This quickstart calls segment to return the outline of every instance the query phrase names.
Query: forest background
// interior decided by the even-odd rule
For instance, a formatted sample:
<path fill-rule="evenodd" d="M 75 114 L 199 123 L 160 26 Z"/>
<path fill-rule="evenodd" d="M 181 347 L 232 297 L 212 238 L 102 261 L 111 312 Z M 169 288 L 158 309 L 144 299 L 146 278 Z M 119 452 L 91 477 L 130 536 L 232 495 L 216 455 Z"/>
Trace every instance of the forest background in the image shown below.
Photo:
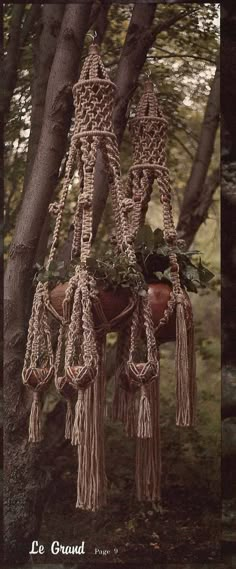
<path fill-rule="evenodd" d="M 66 541 L 63 519 L 66 511 L 69 520 L 68 541 L 74 540 L 72 528 L 92 546 L 95 534 L 99 542 L 118 549 L 122 560 L 141 553 L 145 558 L 185 562 L 217 559 L 219 554 L 220 486 L 220 366 L 219 183 L 219 4 L 185 3 L 122 4 L 96 1 L 86 4 L 5 4 L 5 85 L 0 98 L 5 114 L 5 258 L 6 262 L 5 425 L 5 459 L 7 475 L 5 493 L 5 530 L 7 559 L 26 561 L 32 536 L 40 534 L 41 541 L 49 542 L 55 533 Z M 44 411 L 48 434 L 46 444 L 36 451 L 25 446 L 29 401 L 22 387 L 20 379 L 32 293 L 32 280 L 36 263 L 43 264 L 50 238 L 51 222 L 47 213 L 48 204 L 55 199 L 60 190 L 73 122 L 71 87 L 77 79 L 91 39 L 87 33 L 95 29 L 103 60 L 118 88 L 114 111 L 114 125 L 120 146 L 122 172 L 125 177 L 131 162 L 131 148 L 126 125 L 134 110 L 147 73 L 157 87 L 159 99 L 169 122 L 168 161 L 172 180 L 174 213 L 179 235 L 185 239 L 188 246 L 201 252 L 201 258 L 215 276 L 207 288 L 191 295 L 195 313 L 198 369 L 198 422 L 194 431 L 183 432 L 175 427 L 175 399 L 173 345 L 162 346 L 161 416 L 163 471 L 163 504 L 160 512 L 138 507 L 133 498 L 132 445 L 123 435 L 119 425 L 107 424 L 107 468 L 111 506 L 102 524 L 98 514 L 94 517 L 92 529 L 88 515 L 73 511 L 73 490 L 76 473 L 76 458 L 65 443 L 60 425 L 64 405 L 53 390 L 45 400 Z M 112 223 L 102 171 L 94 205 L 95 216 L 94 229 L 96 252 L 100 252 L 107 247 L 109 229 Z M 161 227 L 159 195 L 156 187 L 146 219 L 152 228 Z M 76 175 L 63 229 L 66 243 L 76 195 Z M 106 370 L 110 378 L 114 372 L 115 337 L 108 336 L 109 354 Z M 230 443 L 224 447 L 228 466 L 233 455 Z M 231 500 L 233 482 L 230 477 L 225 499 Z M 226 416 L 226 441 L 231 427 Z M 66 257 L 68 249 L 66 244 L 62 253 Z"/>

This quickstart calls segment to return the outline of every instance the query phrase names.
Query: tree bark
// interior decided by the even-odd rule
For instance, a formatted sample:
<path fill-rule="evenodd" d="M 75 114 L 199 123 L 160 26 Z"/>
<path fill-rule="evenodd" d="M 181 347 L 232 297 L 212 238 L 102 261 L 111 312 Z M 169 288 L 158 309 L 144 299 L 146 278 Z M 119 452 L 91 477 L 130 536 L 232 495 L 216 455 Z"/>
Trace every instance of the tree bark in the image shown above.
<path fill-rule="evenodd" d="M 9 38 L 6 55 L 4 61 L 4 74 L 1 98 L 1 109 L 5 116 L 6 121 L 9 113 L 11 99 L 16 85 L 17 77 L 17 71 L 22 51 L 35 22 L 39 16 L 41 9 L 40 5 L 32 5 L 22 25 L 22 22 L 25 10 L 25 4 L 13 5 L 12 15 Z"/>
<path fill-rule="evenodd" d="M 27 429 L 29 406 L 29 397 L 22 385 L 21 376 L 25 346 L 27 325 L 31 300 L 31 288 L 32 266 L 39 237 L 47 210 L 57 179 L 58 172 L 65 147 L 71 111 L 71 87 L 77 78 L 78 61 L 81 54 L 91 8 L 91 4 L 70 4 L 66 7 L 57 48 L 48 83 L 43 124 L 37 152 L 27 191 L 24 197 L 18 218 L 5 276 L 5 463 L 5 556 L 7 561 L 21 562 L 27 559 L 31 541 L 38 535 L 44 501 L 43 492 L 47 489 L 51 476 L 46 460 L 43 445 L 29 446 L 27 442 Z"/>
<path fill-rule="evenodd" d="M 43 121 L 46 94 L 48 81 L 55 53 L 62 20 L 65 9 L 65 5 L 61 4 L 45 4 L 42 9 L 42 29 L 39 41 L 36 41 L 35 50 L 36 51 L 34 69 L 34 77 L 32 93 L 32 102 L 31 127 L 28 147 L 26 167 L 24 179 L 24 192 L 25 192 L 30 178 L 40 138 Z M 45 255 L 45 249 L 47 244 L 49 229 L 49 214 L 45 218 L 38 245 L 36 255 L 36 262 L 42 263 Z"/>
<path fill-rule="evenodd" d="M 192 167 L 191 173 L 185 190 L 184 197 L 177 227 L 178 236 L 184 239 L 189 247 L 202 221 L 206 218 L 210 201 L 212 190 L 216 189 L 217 184 L 205 183 L 208 170 L 214 148 L 215 138 L 219 123 L 220 103 L 220 78 L 219 65 L 217 65 L 214 79 L 211 88 L 207 103 L 201 130 L 197 152 Z M 206 189 L 208 196 L 205 195 Z"/>
<path fill-rule="evenodd" d="M 39 41 L 36 42 L 35 49 L 34 76 L 32 90 L 32 102 L 31 125 L 28 147 L 26 167 L 24 179 L 24 191 L 27 186 L 32 169 L 39 141 L 42 126 L 47 86 L 53 60 L 55 54 L 58 37 L 65 8 L 64 4 L 45 4 L 42 9 L 42 27 Z"/>

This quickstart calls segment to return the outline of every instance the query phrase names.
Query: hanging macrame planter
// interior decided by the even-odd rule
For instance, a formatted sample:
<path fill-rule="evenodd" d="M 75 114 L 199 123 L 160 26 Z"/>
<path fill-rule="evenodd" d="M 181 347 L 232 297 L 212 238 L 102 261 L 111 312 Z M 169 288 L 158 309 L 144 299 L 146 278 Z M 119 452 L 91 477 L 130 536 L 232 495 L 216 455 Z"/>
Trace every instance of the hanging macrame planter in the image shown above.
<path fill-rule="evenodd" d="M 133 145 L 133 160 L 125 189 L 122 184 L 118 146 L 112 123 L 112 116 L 115 86 L 109 78 L 96 46 L 92 45 L 83 67 L 79 81 L 74 87 L 75 122 L 60 200 L 48 208 L 57 216 L 46 269 L 49 269 L 57 251 L 64 210 L 73 172 L 76 166 L 79 176 L 79 188 L 73 223 L 74 230 L 71 251 L 71 260 L 80 258 L 73 275 L 67 283 L 57 285 L 53 290 L 49 290 L 49 282 L 37 284 L 29 327 L 26 353 L 23 371 L 23 382 L 34 392 L 30 419 L 29 440 L 36 443 L 42 439 L 41 420 L 41 393 L 46 390 L 50 380 L 54 377 L 56 388 L 66 400 L 65 437 L 78 447 L 77 507 L 95 511 L 106 503 L 106 481 L 104 455 L 105 363 L 105 344 L 107 331 L 118 331 L 117 360 L 112 418 L 122 420 L 127 435 L 136 438 L 136 486 L 138 500 L 158 500 L 160 495 L 159 371 L 160 367 L 159 345 L 164 341 L 176 340 L 176 394 L 177 400 L 176 425 L 188 426 L 194 424 L 195 381 L 192 310 L 188 295 L 180 284 L 179 267 L 175 250 L 177 239 L 171 209 L 171 191 L 165 153 L 166 122 L 158 105 L 152 83 L 148 81 L 130 126 Z M 164 284 L 149 284 L 147 294 L 141 295 L 131 288 L 112 290 L 105 290 L 96 280 L 89 270 L 88 261 L 91 254 L 95 170 L 98 151 L 102 153 L 106 170 L 114 220 L 114 255 L 121 253 L 126 256 L 130 267 L 137 267 L 134 244 L 137 233 L 144 221 L 155 179 L 159 188 L 163 212 L 164 235 L 171 251 L 169 258 L 171 273 L 172 287 Z M 56 352 L 53 354 L 49 321 L 52 314 L 60 323 Z"/>

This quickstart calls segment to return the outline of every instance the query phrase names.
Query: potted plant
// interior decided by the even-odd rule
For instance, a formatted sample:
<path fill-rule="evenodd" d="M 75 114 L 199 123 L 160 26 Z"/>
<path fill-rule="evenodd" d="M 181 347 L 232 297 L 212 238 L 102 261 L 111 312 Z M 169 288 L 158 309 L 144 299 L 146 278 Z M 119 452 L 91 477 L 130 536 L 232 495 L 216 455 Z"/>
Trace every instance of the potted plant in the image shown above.
<path fill-rule="evenodd" d="M 133 292 L 139 295 L 149 294 L 154 324 L 156 328 L 164 314 L 172 289 L 169 261 L 170 248 L 165 241 L 162 230 L 158 228 L 154 231 L 147 224 L 140 229 L 137 236 L 135 246 L 137 265 L 130 265 L 126 255 L 121 253 L 115 256 L 113 252 L 108 250 L 100 259 L 92 255 L 86 263 L 90 273 L 95 278 L 98 294 L 93 306 L 95 327 L 98 332 L 105 324 L 107 330 L 116 330 L 126 323 L 134 308 L 135 304 Z M 198 293 L 198 288 L 204 288 L 214 275 L 202 263 L 200 257 L 197 262 L 193 262 L 193 257 L 199 256 L 199 251 L 185 251 L 183 242 L 179 241 L 175 249 L 180 269 L 180 278 L 186 292 L 186 300 L 188 301 L 187 291 Z M 63 312 L 62 306 L 69 279 L 74 273 L 74 269 L 80 260 L 74 259 L 67 267 L 61 262 L 53 262 L 48 272 L 42 267 L 38 267 L 36 279 L 44 282 L 48 280 L 50 287 L 50 302 L 55 312 L 62 318 Z M 161 331 L 160 339 L 162 342 L 175 339 L 175 314 L 173 314 L 169 322 Z"/>

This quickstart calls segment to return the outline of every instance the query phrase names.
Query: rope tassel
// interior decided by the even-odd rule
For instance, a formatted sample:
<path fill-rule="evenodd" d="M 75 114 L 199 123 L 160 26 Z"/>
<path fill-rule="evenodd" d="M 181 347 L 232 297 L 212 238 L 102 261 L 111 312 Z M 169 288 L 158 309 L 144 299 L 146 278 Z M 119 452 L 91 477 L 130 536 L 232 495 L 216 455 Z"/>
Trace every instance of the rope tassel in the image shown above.
<path fill-rule="evenodd" d="M 190 419 L 191 425 L 195 425 L 196 417 L 196 398 L 197 394 L 196 375 L 196 355 L 195 348 L 194 331 L 194 327 L 192 311 L 191 309 L 191 321 L 190 326 L 188 330 L 187 336 L 188 348 L 188 355 L 189 375 L 190 387 L 191 391 L 190 404 Z"/>
<path fill-rule="evenodd" d="M 73 445 L 76 445 L 81 444 L 82 440 L 82 435 L 84 431 L 84 410 L 85 412 L 84 405 L 84 392 L 81 390 L 78 391 L 78 396 L 77 401 L 75 407 L 75 415 L 73 429 L 71 441 Z"/>
<path fill-rule="evenodd" d="M 43 439 L 42 435 L 41 414 L 41 408 L 40 397 L 38 392 L 34 392 L 33 394 L 33 398 L 29 422 L 29 442 L 39 442 Z"/>
<path fill-rule="evenodd" d="M 137 434 L 138 438 L 151 438 L 152 436 L 152 429 L 151 412 L 149 400 L 145 389 L 143 385 L 141 389 L 141 394 L 139 403 L 138 422 Z"/>
<path fill-rule="evenodd" d="M 188 334 L 183 301 L 183 297 L 181 296 L 177 300 L 176 315 L 176 370 L 177 376 L 176 395 L 177 399 L 176 404 L 176 426 L 191 426 L 193 423 L 193 414 L 191 411 L 193 408 L 193 391 L 192 389 L 189 365 L 188 340 Z"/>

